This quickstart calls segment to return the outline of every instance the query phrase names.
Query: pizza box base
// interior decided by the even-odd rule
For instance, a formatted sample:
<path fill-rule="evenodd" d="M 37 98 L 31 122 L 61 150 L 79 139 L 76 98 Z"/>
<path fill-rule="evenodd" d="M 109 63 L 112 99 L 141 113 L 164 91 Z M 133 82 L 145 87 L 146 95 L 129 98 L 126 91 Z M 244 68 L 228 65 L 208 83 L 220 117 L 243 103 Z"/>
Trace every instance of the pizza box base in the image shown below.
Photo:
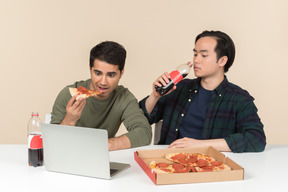
<path fill-rule="evenodd" d="M 156 185 L 173 184 L 196 183 L 225 181 L 242 180 L 244 179 L 244 168 L 243 168 L 228 157 L 224 157 L 226 156 L 212 147 L 204 148 L 189 148 L 167 149 L 159 149 L 143 150 L 139 150 L 134 152 L 134 158 L 135 160 L 148 176 Z M 165 155 L 169 153 L 178 153 L 178 152 L 201 153 L 212 157 L 219 161 L 223 162 L 230 166 L 233 170 L 225 171 L 214 172 L 184 173 L 162 174 L 160 173 L 156 174 L 149 166 L 150 162 L 154 160 L 160 162 L 167 162 Z"/>

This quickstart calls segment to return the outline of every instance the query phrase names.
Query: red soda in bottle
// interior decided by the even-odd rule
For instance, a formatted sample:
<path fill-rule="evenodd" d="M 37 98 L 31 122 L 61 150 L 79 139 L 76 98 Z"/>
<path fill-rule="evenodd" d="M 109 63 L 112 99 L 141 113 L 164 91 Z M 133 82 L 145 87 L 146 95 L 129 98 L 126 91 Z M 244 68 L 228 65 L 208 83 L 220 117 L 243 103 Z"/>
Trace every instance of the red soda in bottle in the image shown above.
<path fill-rule="evenodd" d="M 161 85 L 163 86 L 160 87 L 156 85 L 155 84 L 155 89 L 159 94 L 163 96 L 165 94 L 171 89 L 174 88 L 172 87 L 181 81 L 181 80 L 187 76 L 190 70 L 190 68 L 194 65 L 190 62 L 187 62 L 187 63 L 179 65 L 176 69 L 169 74 L 170 76 L 170 82 L 165 86 Z"/>
<path fill-rule="evenodd" d="M 37 167 L 38 166 L 42 166 L 43 164 L 43 148 L 42 137 L 41 124 L 41 120 L 38 113 L 33 112 L 29 121 L 28 126 L 28 162 L 29 166 Z"/>

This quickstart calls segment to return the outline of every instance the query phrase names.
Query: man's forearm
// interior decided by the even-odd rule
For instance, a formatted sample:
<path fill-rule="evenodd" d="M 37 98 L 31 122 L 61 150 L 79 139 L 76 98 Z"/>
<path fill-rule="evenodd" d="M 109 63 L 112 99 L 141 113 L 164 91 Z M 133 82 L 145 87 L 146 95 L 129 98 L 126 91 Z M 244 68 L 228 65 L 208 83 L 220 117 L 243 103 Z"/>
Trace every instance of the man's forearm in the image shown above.
<path fill-rule="evenodd" d="M 69 117 L 68 119 L 66 115 L 62 121 L 61 121 L 60 125 L 61 125 L 75 126 L 76 125 L 76 121 L 70 120 L 69 121 Z"/>
<path fill-rule="evenodd" d="M 121 136 L 113 138 L 110 138 L 108 141 L 109 147 L 109 151 L 124 149 L 131 148 L 131 143 L 129 139 L 126 135 L 121 135 Z"/>
<path fill-rule="evenodd" d="M 199 140 L 191 138 L 184 137 L 175 141 L 169 145 L 169 148 L 184 148 L 201 147 L 207 147 L 211 146 L 220 151 L 230 152 L 231 150 L 228 145 L 224 138 L 215 139 Z"/>
<path fill-rule="evenodd" d="M 147 113 L 150 114 L 154 108 L 156 104 L 160 97 L 155 97 L 152 92 L 151 94 L 146 100 L 145 105 Z"/>
<path fill-rule="evenodd" d="M 211 140 L 207 139 L 209 140 L 205 140 L 208 146 L 212 146 L 218 150 L 220 151 L 227 152 L 231 152 L 231 150 L 228 145 L 226 141 L 224 140 L 226 139 L 209 139 Z"/>

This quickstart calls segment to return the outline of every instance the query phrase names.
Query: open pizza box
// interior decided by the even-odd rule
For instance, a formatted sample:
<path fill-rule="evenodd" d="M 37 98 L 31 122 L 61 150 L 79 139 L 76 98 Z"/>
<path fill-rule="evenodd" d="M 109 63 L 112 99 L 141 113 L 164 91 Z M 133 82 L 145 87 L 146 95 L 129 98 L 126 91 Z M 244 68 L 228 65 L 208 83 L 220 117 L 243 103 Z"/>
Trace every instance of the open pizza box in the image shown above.
<path fill-rule="evenodd" d="M 212 147 L 206 148 L 194 148 L 162 149 L 140 150 L 134 152 L 134 159 L 144 171 L 156 185 L 171 184 L 196 183 L 207 182 L 229 181 L 238 180 L 244 180 L 244 169 L 228 157 L 224 157 L 226 156 Z M 159 162 L 170 162 L 165 157 L 166 154 L 171 153 L 180 153 L 178 152 L 189 153 L 201 153 L 207 155 L 216 159 L 216 160 L 224 163 L 231 167 L 231 170 L 212 172 L 201 172 L 179 173 L 155 173 L 149 166 L 150 162 L 154 160 L 154 161 Z"/>

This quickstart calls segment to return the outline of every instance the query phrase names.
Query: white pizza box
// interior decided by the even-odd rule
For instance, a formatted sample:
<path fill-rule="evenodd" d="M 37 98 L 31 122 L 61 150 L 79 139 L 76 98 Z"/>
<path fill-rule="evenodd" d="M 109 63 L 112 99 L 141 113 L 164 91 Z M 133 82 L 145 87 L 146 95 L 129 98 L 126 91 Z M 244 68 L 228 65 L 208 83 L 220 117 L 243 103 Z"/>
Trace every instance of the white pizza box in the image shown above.
<path fill-rule="evenodd" d="M 147 175 L 156 185 L 171 184 L 198 183 L 209 182 L 229 181 L 238 180 L 244 180 L 244 168 L 239 165 L 219 151 L 212 147 L 206 147 L 204 148 L 188 148 L 166 149 L 138 150 L 134 152 L 134 158 L 135 160 Z M 216 160 L 224 163 L 231 167 L 231 170 L 222 171 L 214 172 L 202 172 L 180 173 L 175 173 L 171 174 L 165 173 L 155 173 L 149 166 L 150 162 L 154 160 L 154 161 L 159 162 L 169 162 L 165 157 L 166 154 L 171 153 L 180 153 L 178 152 L 189 153 L 201 153 L 207 155 L 216 159 Z"/>

